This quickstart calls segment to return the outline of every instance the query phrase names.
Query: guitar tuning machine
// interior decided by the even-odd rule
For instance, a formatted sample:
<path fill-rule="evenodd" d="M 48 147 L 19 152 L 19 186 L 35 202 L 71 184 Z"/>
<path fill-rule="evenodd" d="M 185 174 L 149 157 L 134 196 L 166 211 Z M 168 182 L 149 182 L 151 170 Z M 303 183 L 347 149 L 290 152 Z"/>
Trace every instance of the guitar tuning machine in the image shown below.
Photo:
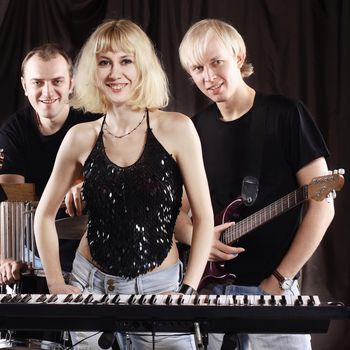
<path fill-rule="evenodd" d="M 344 175 L 345 174 L 345 170 L 342 168 L 340 168 L 337 172 L 339 173 L 337 174 Z"/>
<path fill-rule="evenodd" d="M 336 197 L 336 192 L 337 191 L 333 190 L 326 196 L 327 203 L 331 203 L 333 198 L 334 200 Z"/>

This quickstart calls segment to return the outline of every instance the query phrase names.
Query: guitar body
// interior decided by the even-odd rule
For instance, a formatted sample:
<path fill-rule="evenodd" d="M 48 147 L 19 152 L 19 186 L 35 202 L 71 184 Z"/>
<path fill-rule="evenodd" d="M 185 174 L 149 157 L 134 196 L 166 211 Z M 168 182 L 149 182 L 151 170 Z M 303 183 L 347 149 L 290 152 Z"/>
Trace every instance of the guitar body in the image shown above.
<path fill-rule="evenodd" d="M 204 289 L 206 285 L 214 283 L 217 284 L 226 284 L 235 280 L 235 275 L 226 271 L 225 265 L 225 261 L 217 262 L 208 261 L 198 288 L 199 292 Z M 228 222 L 237 221 L 238 217 L 238 210 L 242 203 L 243 202 L 241 198 L 237 198 L 237 199 L 230 203 L 222 212 L 218 213 L 215 217 L 215 226 Z"/>

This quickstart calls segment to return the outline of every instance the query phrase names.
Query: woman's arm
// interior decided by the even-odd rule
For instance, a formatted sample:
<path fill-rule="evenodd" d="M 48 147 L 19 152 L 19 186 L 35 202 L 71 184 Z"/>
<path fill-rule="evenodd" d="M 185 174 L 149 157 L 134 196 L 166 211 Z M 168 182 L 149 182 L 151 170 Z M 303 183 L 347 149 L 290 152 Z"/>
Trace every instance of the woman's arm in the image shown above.
<path fill-rule="evenodd" d="M 82 165 L 82 156 L 89 145 L 89 138 L 86 134 L 86 126 L 82 127 L 76 126 L 69 131 L 61 144 L 52 173 L 41 198 L 35 214 L 34 227 L 36 241 L 40 257 L 42 261 L 49 289 L 51 293 L 78 293 L 79 289 L 75 287 L 66 285 L 63 278 L 59 257 L 59 250 L 57 233 L 55 225 L 55 217 L 65 195 L 76 179 L 81 175 Z"/>
<path fill-rule="evenodd" d="M 190 119 L 184 116 L 176 114 L 177 117 L 174 120 L 176 125 L 172 129 L 175 148 L 174 155 L 179 166 L 183 177 L 185 187 L 192 213 L 192 220 L 193 228 L 191 240 L 191 247 L 184 283 L 196 289 L 198 286 L 208 259 L 213 240 L 214 225 L 213 214 L 207 180 L 204 167 L 200 142 L 198 135 Z"/>

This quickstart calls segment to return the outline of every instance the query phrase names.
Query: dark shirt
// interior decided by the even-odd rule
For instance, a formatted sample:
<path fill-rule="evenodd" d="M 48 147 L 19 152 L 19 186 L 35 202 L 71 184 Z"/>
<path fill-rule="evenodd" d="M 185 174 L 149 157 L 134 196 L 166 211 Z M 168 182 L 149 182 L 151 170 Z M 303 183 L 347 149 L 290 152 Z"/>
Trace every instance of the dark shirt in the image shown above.
<path fill-rule="evenodd" d="M 238 221 L 263 208 L 297 188 L 296 174 L 303 166 L 320 157 L 328 157 L 329 152 L 318 129 L 304 105 L 299 101 L 295 101 L 279 95 L 265 95 L 257 92 L 252 109 L 236 121 L 224 122 L 219 119 L 219 111 L 216 104 L 212 104 L 205 110 L 195 116 L 193 120 L 201 140 L 205 167 L 208 179 L 214 213 L 218 214 L 223 211 L 226 206 L 241 194 L 242 181 L 245 176 L 250 176 L 247 170 L 251 146 L 250 128 L 253 118 L 259 118 L 264 112 L 265 116 L 265 127 L 263 131 L 263 145 L 256 147 L 263 147 L 260 172 L 258 197 L 252 206 L 241 206 L 238 211 L 239 219 L 235 216 L 230 220 Z M 242 285 L 257 285 L 277 267 L 289 248 L 300 222 L 302 207 L 299 206 L 241 237 L 235 245 L 244 247 L 246 251 L 242 253 L 236 258 L 226 264 L 227 269 L 236 275 L 236 283 Z M 261 108 L 264 104 L 269 108 Z"/>
<path fill-rule="evenodd" d="M 105 151 L 102 128 L 96 143 L 84 165 L 84 180 L 83 193 L 89 217 L 88 226 L 88 240 L 92 256 L 95 262 L 107 273 L 126 278 L 133 278 L 146 273 L 162 263 L 170 251 L 175 223 L 181 205 L 183 181 L 177 163 L 158 141 L 150 128 L 147 114 L 148 129 L 144 149 L 139 159 L 133 164 L 127 167 L 121 167 L 111 162 Z"/>
<path fill-rule="evenodd" d="M 34 184 L 36 195 L 39 199 L 51 174 L 58 150 L 64 137 L 69 129 L 73 126 L 80 123 L 95 120 L 101 117 L 100 115 L 85 113 L 77 110 L 71 109 L 67 118 L 62 128 L 55 133 L 47 136 L 41 134 L 38 127 L 35 111 L 31 107 L 27 107 L 13 115 L 3 124 L 0 130 L 0 149 L 3 149 L 4 159 L 0 174 L 15 174 L 24 176 L 25 182 Z M 64 271 L 70 271 L 75 252 L 78 242 L 73 240 L 60 240 L 60 254 L 62 267 Z M 57 218 L 65 217 L 64 210 L 61 210 Z"/>

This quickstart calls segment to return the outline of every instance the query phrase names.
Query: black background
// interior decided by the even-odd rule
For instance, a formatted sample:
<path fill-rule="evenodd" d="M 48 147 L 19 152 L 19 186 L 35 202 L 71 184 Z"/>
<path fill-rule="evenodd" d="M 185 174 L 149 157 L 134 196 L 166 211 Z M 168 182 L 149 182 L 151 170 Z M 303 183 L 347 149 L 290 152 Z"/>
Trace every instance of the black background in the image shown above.
<path fill-rule="evenodd" d="M 311 111 L 324 136 L 332 154 L 328 162 L 330 169 L 342 167 L 350 171 L 349 139 L 350 134 L 348 105 L 350 101 L 348 81 L 350 77 L 350 1 L 342 0 L 152 0 L 0 0 L 0 124 L 16 110 L 27 103 L 20 84 L 20 64 L 26 53 L 35 46 L 48 42 L 58 42 L 74 57 L 88 36 L 101 21 L 108 18 L 128 18 L 139 24 L 152 39 L 167 72 L 171 86 L 172 99 L 168 109 L 182 112 L 190 116 L 209 102 L 195 88 L 180 66 L 178 56 L 178 47 L 183 35 L 192 23 L 203 18 L 217 18 L 230 22 L 242 35 L 246 43 L 248 60 L 253 63 L 256 72 L 247 81 L 253 88 L 268 92 L 275 92 L 302 99 Z M 336 215 L 322 243 L 303 271 L 303 294 L 318 294 L 323 301 L 340 300 L 350 306 L 350 242 L 348 225 L 349 209 L 349 187 L 346 183 L 336 200 Z M 328 334 L 312 335 L 314 349 L 350 349 L 350 321 L 333 321 Z"/>

